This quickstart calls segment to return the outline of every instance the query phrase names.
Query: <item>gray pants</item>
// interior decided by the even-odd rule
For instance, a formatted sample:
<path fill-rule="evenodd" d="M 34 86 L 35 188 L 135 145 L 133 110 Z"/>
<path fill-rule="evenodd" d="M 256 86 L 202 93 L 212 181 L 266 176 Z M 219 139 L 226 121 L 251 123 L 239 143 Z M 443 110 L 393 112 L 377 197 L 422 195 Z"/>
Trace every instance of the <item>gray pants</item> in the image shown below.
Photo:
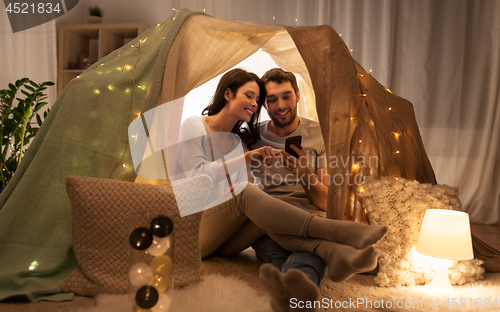
<path fill-rule="evenodd" d="M 313 252 L 322 239 L 306 238 L 310 219 L 318 216 L 304 211 L 296 207 L 269 195 L 249 183 L 236 197 L 224 203 L 204 211 L 200 226 L 200 244 L 202 259 L 212 254 L 223 255 L 232 255 L 249 247 L 266 233 L 275 241 L 284 248 L 291 251 L 302 251 Z"/>

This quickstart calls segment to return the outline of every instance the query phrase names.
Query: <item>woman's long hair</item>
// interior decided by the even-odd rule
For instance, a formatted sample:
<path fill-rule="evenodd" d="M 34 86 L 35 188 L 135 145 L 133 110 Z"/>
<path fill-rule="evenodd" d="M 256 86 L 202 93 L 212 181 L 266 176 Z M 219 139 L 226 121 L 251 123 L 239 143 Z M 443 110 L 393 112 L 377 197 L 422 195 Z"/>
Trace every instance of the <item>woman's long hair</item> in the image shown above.
<path fill-rule="evenodd" d="M 236 123 L 231 131 L 239 136 L 246 143 L 248 148 L 260 139 L 259 130 L 257 126 L 259 119 L 261 108 L 265 101 L 266 95 L 265 85 L 261 79 L 255 74 L 238 68 L 226 72 L 219 81 L 217 88 L 208 106 L 202 111 L 202 115 L 206 115 L 210 116 L 219 113 L 225 106 L 228 102 L 224 95 L 229 88 L 235 97 L 239 88 L 248 82 L 254 81 L 258 84 L 260 91 L 259 98 L 257 101 L 258 107 L 256 111 L 252 116 L 250 121 L 247 123 L 241 120 Z"/>

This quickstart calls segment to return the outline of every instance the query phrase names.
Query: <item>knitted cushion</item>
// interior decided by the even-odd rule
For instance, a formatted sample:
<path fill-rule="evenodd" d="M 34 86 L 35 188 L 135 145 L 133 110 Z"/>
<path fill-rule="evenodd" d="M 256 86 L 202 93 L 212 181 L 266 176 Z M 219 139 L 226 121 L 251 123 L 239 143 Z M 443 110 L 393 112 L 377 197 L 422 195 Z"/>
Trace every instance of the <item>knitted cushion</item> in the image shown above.
<path fill-rule="evenodd" d="M 363 199 L 364 205 L 368 213 L 370 224 L 386 225 L 389 230 L 386 236 L 374 246 L 379 253 L 379 271 L 374 281 L 380 286 L 405 286 L 425 284 L 433 279 L 434 273 L 427 261 L 413 252 L 417 243 L 425 212 L 428 209 L 447 209 L 460 210 L 461 204 L 458 195 L 458 189 L 443 185 L 422 184 L 418 182 L 401 178 L 393 179 L 386 177 L 379 180 L 367 179 L 360 194 Z M 466 261 L 454 261 L 450 268 L 450 280 L 452 284 L 459 284 L 480 279 L 484 270 L 480 265 L 482 261 L 474 259 Z"/>
<path fill-rule="evenodd" d="M 78 265 L 61 286 L 61 290 L 85 296 L 93 296 L 104 293 L 128 293 L 128 287 L 129 245 L 128 241 L 131 217 L 156 216 L 160 214 L 170 216 L 174 224 L 174 269 L 173 274 L 175 287 L 180 287 L 199 280 L 199 270 L 201 263 L 198 231 L 201 218 L 201 213 L 180 217 L 177 207 L 176 200 L 192 201 L 193 205 L 204 202 L 211 180 L 207 175 L 201 175 L 196 177 L 158 186 L 154 185 L 86 177 L 70 176 L 66 177 L 66 188 L 71 203 L 73 243 Z M 172 189 L 172 184 L 175 184 L 175 197 Z"/>

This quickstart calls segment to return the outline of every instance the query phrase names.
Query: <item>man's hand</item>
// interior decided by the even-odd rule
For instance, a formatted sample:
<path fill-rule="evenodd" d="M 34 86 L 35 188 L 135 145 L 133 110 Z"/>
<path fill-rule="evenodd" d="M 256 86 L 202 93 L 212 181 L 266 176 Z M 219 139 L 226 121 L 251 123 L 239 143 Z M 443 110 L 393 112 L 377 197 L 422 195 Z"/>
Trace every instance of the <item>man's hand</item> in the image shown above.
<path fill-rule="evenodd" d="M 298 156 L 298 158 L 291 155 L 287 152 L 283 150 L 281 152 L 283 159 L 283 164 L 285 169 L 291 173 L 295 173 L 299 176 L 305 175 L 306 177 L 313 173 L 310 170 L 306 153 L 302 145 L 300 149 L 299 148 L 292 144 L 290 148 L 296 152 Z"/>
<path fill-rule="evenodd" d="M 284 150 L 280 151 L 283 157 L 283 164 L 285 169 L 292 173 L 296 173 L 308 198 L 311 203 L 326 212 L 326 207 L 328 187 L 327 171 L 326 168 L 317 168 L 318 177 L 313 173 L 309 167 L 307 155 L 302 145 L 300 149 L 293 145 L 290 145 L 291 149 L 297 153 L 298 159 L 292 156 Z"/>

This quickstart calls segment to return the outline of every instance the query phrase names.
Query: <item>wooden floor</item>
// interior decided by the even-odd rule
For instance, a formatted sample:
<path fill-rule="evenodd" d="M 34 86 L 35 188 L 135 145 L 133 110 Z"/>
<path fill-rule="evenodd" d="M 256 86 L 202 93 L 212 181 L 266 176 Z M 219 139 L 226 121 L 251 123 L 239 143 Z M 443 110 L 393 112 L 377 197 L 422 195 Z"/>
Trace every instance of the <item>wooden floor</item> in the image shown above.
<path fill-rule="evenodd" d="M 473 234 L 486 243 L 495 249 L 500 250 L 500 225 L 489 225 L 471 224 L 471 233 Z"/>

